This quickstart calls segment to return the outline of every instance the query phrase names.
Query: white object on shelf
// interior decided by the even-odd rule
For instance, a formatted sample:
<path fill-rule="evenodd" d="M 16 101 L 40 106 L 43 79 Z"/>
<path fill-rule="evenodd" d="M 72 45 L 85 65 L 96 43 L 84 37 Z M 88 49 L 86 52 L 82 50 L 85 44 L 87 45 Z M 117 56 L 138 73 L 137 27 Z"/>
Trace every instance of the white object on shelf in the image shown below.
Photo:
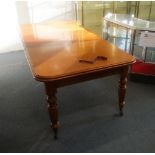
<path fill-rule="evenodd" d="M 141 32 L 139 43 L 140 46 L 147 47 L 155 47 L 155 32 L 151 32 L 145 31 L 146 32 Z"/>
<path fill-rule="evenodd" d="M 151 32 L 145 31 L 146 32 L 141 32 L 139 43 L 140 44 L 138 45 L 143 47 L 142 55 L 144 62 L 146 59 L 147 46 L 148 47 L 155 47 L 155 32 Z"/>

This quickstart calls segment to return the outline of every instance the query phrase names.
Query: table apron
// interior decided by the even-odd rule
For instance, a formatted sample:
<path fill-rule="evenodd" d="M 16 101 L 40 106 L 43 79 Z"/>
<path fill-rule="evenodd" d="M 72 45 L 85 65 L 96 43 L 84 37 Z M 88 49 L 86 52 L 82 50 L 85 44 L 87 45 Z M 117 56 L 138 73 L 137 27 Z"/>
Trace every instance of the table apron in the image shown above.
<path fill-rule="evenodd" d="M 121 74 L 125 71 L 128 70 L 129 65 L 124 66 L 118 67 L 117 67 L 104 70 L 97 71 L 89 73 L 81 74 L 74 76 L 70 76 L 54 80 L 50 80 L 46 81 L 43 82 L 49 85 L 51 85 L 51 87 L 53 87 L 57 88 L 65 86 L 74 84 L 82 82 L 91 80 L 104 77 L 109 76 L 116 74 Z"/>

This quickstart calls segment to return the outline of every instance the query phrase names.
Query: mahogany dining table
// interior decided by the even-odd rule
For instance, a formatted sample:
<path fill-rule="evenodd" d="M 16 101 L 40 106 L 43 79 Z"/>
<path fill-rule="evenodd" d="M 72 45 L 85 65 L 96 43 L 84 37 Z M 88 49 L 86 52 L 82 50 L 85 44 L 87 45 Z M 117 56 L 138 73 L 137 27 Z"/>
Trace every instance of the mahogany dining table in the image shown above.
<path fill-rule="evenodd" d="M 26 57 L 34 78 L 36 80 L 44 84 L 47 97 L 48 107 L 49 117 L 50 115 L 51 126 L 54 132 L 54 138 L 57 139 L 58 129 L 60 125 L 59 120 L 59 111 L 56 94 L 57 94 L 57 88 L 69 85 L 85 81 L 104 77 L 116 74 L 120 74 L 120 79 L 118 93 L 118 102 L 120 113 L 120 115 L 123 115 L 123 107 L 125 103 L 125 98 L 126 88 L 127 82 L 128 70 L 130 66 L 135 60 L 133 56 L 128 54 L 124 51 L 104 40 L 100 37 L 72 21 L 53 21 L 49 22 L 39 23 L 24 24 L 20 25 L 21 31 L 21 35 L 23 42 Z"/>

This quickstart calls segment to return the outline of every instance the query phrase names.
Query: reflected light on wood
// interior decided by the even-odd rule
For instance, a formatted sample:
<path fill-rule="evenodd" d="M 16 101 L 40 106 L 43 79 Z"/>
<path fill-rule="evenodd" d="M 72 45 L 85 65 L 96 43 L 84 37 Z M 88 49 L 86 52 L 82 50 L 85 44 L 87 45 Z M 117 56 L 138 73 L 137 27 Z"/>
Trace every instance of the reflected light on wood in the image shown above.
<path fill-rule="evenodd" d="M 74 22 L 47 22 L 49 23 L 35 24 L 31 24 L 21 25 L 22 36 L 24 45 L 25 45 L 26 53 L 32 71 L 35 78 L 40 81 L 44 80 L 60 78 L 64 76 L 69 76 L 94 70 L 99 69 L 103 69 L 121 65 L 125 65 L 133 62 L 134 58 L 115 46 L 109 43 L 93 33 L 85 29 L 78 25 Z M 95 61 L 95 63 L 91 64 L 84 63 L 80 63 L 79 60 L 83 55 L 88 56 L 92 55 L 97 56 L 103 56 L 108 59 L 105 61 Z"/>

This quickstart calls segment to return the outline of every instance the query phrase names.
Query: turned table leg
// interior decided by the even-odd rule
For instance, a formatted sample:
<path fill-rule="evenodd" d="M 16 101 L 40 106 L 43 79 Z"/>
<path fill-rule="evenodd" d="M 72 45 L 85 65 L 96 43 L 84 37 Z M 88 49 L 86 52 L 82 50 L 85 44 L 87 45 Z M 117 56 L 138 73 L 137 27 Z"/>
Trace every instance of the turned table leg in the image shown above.
<path fill-rule="evenodd" d="M 121 73 L 120 78 L 119 91 L 118 90 L 119 96 L 119 103 L 120 115 L 123 116 L 123 108 L 125 104 L 125 96 L 126 92 L 127 80 L 128 71 L 128 67 L 126 67 L 126 69 L 125 67 Z"/>
<path fill-rule="evenodd" d="M 59 126 L 58 115 L 58 107 L 57 100 L 56 96 L 57 90 L 55 87 L 51 87 L 53 86 L 49 83 L 45 83 L 45 87 L 47 98 L 48 106 L 48 110 L 51 122 L 51 127 L 53 128 L 54 134 L 54 138 L 57 139 L 57 134 Z"/>

